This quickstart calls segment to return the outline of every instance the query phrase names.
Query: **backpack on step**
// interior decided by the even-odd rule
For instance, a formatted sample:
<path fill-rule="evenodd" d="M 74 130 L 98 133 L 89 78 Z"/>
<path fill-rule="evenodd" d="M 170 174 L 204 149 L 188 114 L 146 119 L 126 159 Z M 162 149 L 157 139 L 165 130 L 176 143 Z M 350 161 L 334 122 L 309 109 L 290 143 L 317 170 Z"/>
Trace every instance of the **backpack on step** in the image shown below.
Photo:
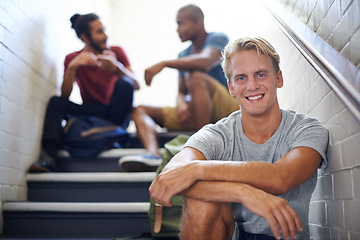
<path fill-rule="evenodd" d="M 68 120 L 66 125 L 64 129 L 63 140 L 63 147 L 69 152 L 72 157 L 79 158 L 89 158 L 96 157 L 100 153 L 105 150 L 115 147 L 119 147 L 119 145 L 124 144 L 128 139 L 128 135 L 127 131 L 123 128 L 114 124 L 111 122 L 98 117 L 92 116 L 81 116 L 77 117 L 72 117 Z"/>
<path fill-rule="evenodd" d="M 173 238 L 178 238 L 180 231 L 181 217 L 182 213 L 183 197 L 174 195 L 171 199 L 172 207 L 164 207 L 156 204 L 156 202 L 152 199 L 150 199 L 150 208 L 148 212 L 149 222 L 150 220 L 151 233 L 152 237 L 157 238 L 162 238 L 166 239 Z M 176 154 L 181 151 L 189 136 L 185 135 L 179 135 L 179 136 L 168 142 L 164 145 L 165 151 L 163 155 L 163 161 L 161 165 L 157 168 L 156 175 L 160 174 L 162 170 L 171 159 Z"/>

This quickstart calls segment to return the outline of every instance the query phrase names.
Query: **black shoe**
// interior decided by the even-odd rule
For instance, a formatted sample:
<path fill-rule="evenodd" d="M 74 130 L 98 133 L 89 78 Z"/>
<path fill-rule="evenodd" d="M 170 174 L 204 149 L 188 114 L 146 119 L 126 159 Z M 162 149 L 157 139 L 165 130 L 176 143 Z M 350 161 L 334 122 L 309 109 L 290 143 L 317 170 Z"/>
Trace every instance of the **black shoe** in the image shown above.
<path fill-rule="evenodd" d="M 36 162 L 38 163 L 33 163 L 29 168 L 28 172 L 31 173 L 38 173 L 51 172 L 50 168 L 51 168 L 47 162 Z"/>
<path fill-rule="evenodd" d="M 57 172 L 58 170 L 57 166 L 56 165 L 55 160 L 44 152 L 43 152 L 40 157 L 40 161 L 32 164 L 29 168 L 28 172 L 31 173 L 36 173 L 53 172 Z"/>

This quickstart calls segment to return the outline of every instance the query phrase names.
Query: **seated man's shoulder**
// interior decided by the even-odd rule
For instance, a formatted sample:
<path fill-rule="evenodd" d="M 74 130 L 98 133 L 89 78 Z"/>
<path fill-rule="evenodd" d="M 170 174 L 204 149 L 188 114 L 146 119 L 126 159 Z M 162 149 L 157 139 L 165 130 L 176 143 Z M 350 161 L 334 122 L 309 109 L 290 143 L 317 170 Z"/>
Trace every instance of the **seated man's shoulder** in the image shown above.
<path fill-rule="evenodd" d="M 76 57 L 81 51 L 84 51 L 82 50 L 78 50 L 80 51 L 75 51 L 70 53 L 66 55 L 65 59 L 68 61 L 70 61 Z"/>
<path fill-rule="evenodd" d="M 283 115 L 285 115 L 286 121 L 291 122 L 292 128 L 315 127 L 313 126 L 326 130 L 325 126 L 321 123 L 318 119 L 303 113 L 299 113 L 293 110 L 282 110 Z"/>

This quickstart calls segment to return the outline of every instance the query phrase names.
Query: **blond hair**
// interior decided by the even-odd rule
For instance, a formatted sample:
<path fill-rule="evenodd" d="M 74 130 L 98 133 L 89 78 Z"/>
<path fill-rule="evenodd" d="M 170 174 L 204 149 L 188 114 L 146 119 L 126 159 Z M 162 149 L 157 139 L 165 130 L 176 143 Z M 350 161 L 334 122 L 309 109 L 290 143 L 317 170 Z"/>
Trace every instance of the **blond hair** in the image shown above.
<path fill-rule="evenodd" d="M 258 37 L 254 38 L 250 38 L 246 37 L 247 38 L 242 38 L 238 39 L 233 42 L 228 44 L 224 49 L 222 56 L 223 62 L 222 60 L 222 65 L 225 76 L 229 82 L 231 78 L 230 74 L 231 72 L 231 68 L 230 59 L 234 53 L 239 52 L 243 50 L 250 50 L 252 49 L 257 51 L 258 55 L 262 54 L 271 58 L 272 64 L 276 74 L 280 70 L 279 65 L 280 61 L 280 57 L 274 48 L 269 42 L 262 38 Z"/>

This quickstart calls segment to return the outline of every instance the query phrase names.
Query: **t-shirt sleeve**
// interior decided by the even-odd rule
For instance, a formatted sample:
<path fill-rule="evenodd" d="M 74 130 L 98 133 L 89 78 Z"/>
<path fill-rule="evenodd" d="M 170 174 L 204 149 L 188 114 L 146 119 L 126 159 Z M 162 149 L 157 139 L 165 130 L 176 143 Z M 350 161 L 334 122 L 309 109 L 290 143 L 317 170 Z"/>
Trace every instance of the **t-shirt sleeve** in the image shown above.
<path fill-rule="evenodd" d="M 64 76 L 68 68 L 69 63 L 77 56 L 79 52 L 75 52 L 71 53 L 67 55 L 66 56 L 64 62 Z"/>
<path fill-rule="evenodd" d="M 117 58 L 118 61 L 122 63 L 125 67 L 129 67 L 130 66 L 130 62 L 125 52 L 122 47 L 117 46 L 113 46 L 112 48 L 111 46 L 111 50 L 116 54 Z"/>
<path fill-rule="evenodd" d="M 196 149 L 202 153 L 207 160 L 218 160 L 222 158 L 221 155 L 224 149 L 224 140 L 223 142 L 224 137 L 222 133 L 214 128 L 213 129 L 214 124 L 211 124 L 207 125 L 191 136 L 184 146 L 185 147 L 191 147 Z"/>
<path fill-rule="evenodd" d="M 218 51 L 222 51 L 226 45 L 228 43 L 229 39 L 226 34 L 222 33 L 212 33 L 208 38 L 206 42 L 206 46 L 204 48 L 210 47 L 220 50 Z"/>
<path fill-rule="evenodd" d="M 298 147 L 308 147 L 313 149 L 317 151 L 321 155 L 322 159 L 321 163 L 320 168 L 325 168 L 328 164 L 326 153 L 328 144 L 328 140 L 329 136 L 328 131 L 320 122 L 314 119 L 310 118 L 306 118 L 300 122 L 294 129 L 294 135 L 295 139 L 291 145 L 291 149 Z"/>

